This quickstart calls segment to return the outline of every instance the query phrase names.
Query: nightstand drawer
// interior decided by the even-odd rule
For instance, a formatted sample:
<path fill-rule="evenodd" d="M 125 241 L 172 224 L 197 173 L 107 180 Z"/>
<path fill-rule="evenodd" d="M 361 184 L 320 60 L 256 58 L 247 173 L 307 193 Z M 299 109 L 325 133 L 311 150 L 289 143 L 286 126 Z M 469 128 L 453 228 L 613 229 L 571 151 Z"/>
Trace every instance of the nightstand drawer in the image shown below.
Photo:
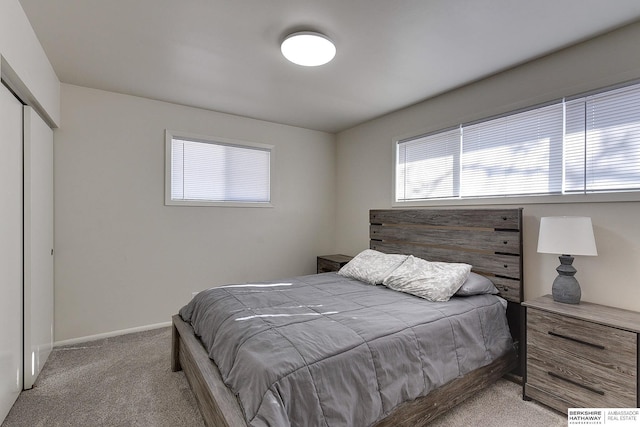
<path fill-rule="evenodd" d="M 578 304 L 565 304 L 554 301 L 550 294 L 522 303 L 526 310 L 526 340 L 525 350 L 526 358 L 523 393 L 525 399 L 531 398 L 558 410 L 566 413 L 568 408 L 640 407 L 638 373 L 640 321 L 640 313 L 628 310 L 586 302 Z"/>
<path fill-rule="evenodd" d="M 608 368 L 598 369 L 599 366 L 576 357 L 567 357 L 567 353 L 535 349 L 529 351 L 527 358 L 527 384 L 545 391 L 561 399 L 573 402 L 573 406 L 580 407 L 635 407 L 637 402 L 636 389 L 636 379 L 624 373 L 619 373 L 614 369 Z"/>
<path fill-rule="evenodd" d="M 624 373 L 635 376 L 636 370 L 637 334 L 635 333 L 587 321 L 559 315 L 541 310 L 528 310 L 527 316 L 528 332 L 528 341 L 533 341 L 532 348 L 540 348 L 549 349 L 555 352 L 563 352 L 564 357 L 573 357 L 590 360 L 606 369 L 611 368 Z"/>
<path fill-rule="evenodd" d="M 529 309 L 527 313 L 527 384 L 556 396 L 579 407 L 635 407 L 637 403 L 637 334 L 611 327 L 540 310 Z"/>

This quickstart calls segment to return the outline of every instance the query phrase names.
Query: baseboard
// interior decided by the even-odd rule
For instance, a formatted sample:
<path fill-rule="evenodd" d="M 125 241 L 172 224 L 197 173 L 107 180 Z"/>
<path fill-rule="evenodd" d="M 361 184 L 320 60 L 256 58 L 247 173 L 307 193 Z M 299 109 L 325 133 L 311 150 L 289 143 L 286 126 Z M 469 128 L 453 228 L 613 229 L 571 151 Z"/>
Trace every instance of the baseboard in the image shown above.
<path fill-rule="evenodd" d="M 126 334 L 151 330 L 171 326 L 171 321 L 166 322 L 148 325 L 132 328 L 120 330 L 104 333 L 65 340 L 59 341 L 54 342 L 54 348 L 62 346 L 71 345 L 93 341 L 105 338 L 113 337 Z"/>

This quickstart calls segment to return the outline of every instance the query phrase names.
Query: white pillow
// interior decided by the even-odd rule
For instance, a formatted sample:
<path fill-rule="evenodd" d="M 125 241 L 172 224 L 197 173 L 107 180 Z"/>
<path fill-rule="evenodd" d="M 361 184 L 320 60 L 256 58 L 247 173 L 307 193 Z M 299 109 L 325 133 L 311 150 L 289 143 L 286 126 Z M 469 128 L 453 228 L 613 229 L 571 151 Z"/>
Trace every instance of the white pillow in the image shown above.
<path fill-rule="evenodd" d="M 403 263 L 383 280 L 383 284 L 388 287 L 395 290 L 407 293 L 432 301 L 448 301 L 453 294 L 460 288 L 469 275 L 472 266 L 468 264 L 458 263 L 430 262 L 410 255 Z"/>
<path fill-rule="evenodd" d="M 406 260 L 407 255 L 386 254 L 370 249 L 366 249 L 360 253 L 338 271 L 339 275 L 359 280 L 374 285 L 381 284 L 386 277 Z"/>

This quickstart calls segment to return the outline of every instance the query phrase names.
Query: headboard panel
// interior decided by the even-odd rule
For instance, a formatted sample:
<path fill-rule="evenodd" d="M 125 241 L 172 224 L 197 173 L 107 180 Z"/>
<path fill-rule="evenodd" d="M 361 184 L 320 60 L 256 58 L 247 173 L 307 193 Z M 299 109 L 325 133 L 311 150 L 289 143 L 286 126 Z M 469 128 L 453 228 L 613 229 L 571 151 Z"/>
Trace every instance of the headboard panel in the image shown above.
<path fill-rule="evenodd" d="M 500 295 L 508 301 L 507 318 L 513 339 L 518 344 L 520 363 L 524 365 L 523 347 L 519 342 L 523 334 L 524 324 L 521 303 L 524 299 L 523 286 L 523 247 L 522 208 L 510 209 L 404 209 L 370 210 L 370 248 L 387 253 L 397 253 L 414 255 L 431 261 L 460 262 L 471 264 L 473 271 L 488 276 L 500 291 Z M 518 376 L 524 371 L 522 366 L 512 373 Z"/>
<path fill-rule="evenodd" d="M 473 265 L 473 271 L 490 277 L 499 290 L 502 297 L 513 303 L 520 303 L 523 299 L 522 218 L 522 208 L 512 209 L 405 209 L 370 210 L 370 248 L 383 252 L 409 254 L 432 261 L 455 262 L 464 262 Z"/>

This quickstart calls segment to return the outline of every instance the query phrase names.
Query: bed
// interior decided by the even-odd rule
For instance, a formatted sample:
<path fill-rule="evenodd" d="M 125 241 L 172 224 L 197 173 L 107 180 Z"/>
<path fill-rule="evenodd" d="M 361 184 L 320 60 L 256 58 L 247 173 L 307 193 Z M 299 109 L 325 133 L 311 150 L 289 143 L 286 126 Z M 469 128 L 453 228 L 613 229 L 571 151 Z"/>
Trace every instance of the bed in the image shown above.
<path fill-rule="evenodd" d="M 504 352 L 478 368 L 462 372 L 440 384 L 437 380 L 433 381 L 437 387 L 426 395 L 397 404 L 390 409 L 389 404 L 383 405 L 382 418 L 374 416 L 375 422 L 365 425 L 388 426 L 410 426 L 423 425 L 509 372 L 516 372 L 520 359 L 517 349 L 522 325 L 520 320 L 522 293 L 522 209 L 455 209 L 441 210 L 419 209 L 397 210 L 370 210 L 370 249 L 389 254 L 406 254 L 434 261 L 471 263 L 475 272 L 490 278 L 508 304 L 507 315 L 510 331 L 516 350 Z M 199 338 L 204 333 L 195 334 L 193 326 L 178 315 L 173 316 L 172 371 L 183 370 L 192 388 L 206 424 L 210 426 L 248 426 L 236 395 L 224 384 L 219 366 L 215 364 Z M 311 277 L 303 278 L 300 287 L 311 286 L 315 292 L 332 292 L 340 299 L 346 284 L 324 285 L 333 273 Z M 227 377 L 229 373 L 228 362 L 220 358 L 220 367 Z M 230 285 L 237 296 L 239 285 Z M 259 417 L 253 419 L 255 425 L 262 425 Z M 288 385 L 282 388 L 295 389 L 295 386 Z M 331 316 L 340 316 L 337 309 Z M 395 292 L 388 289 L 386 297 Z M 368 293 L 368 288 L 358 285 Z M 250 316 L 239 316 L 244 320 Z M 269 286 L 279 284 L 273 281 Z M 335 317 L 338 322 L 345 320 Z M 228 292 L 225 288 L 218 292 Z"/>

